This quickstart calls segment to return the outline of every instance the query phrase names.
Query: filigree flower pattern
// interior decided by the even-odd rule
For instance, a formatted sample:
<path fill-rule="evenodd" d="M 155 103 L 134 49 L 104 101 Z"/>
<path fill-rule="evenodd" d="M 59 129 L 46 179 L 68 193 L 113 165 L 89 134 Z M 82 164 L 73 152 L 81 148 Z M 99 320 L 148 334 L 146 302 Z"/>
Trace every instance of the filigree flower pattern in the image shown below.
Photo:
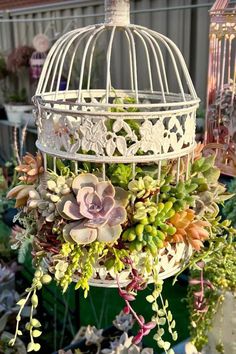
<path fill-rule="evenodd" d="M 104 120 L 98 120 L 100 121 L 94 123 L 90 120 L 86 119 L 80 128 L 82 135 L 81 145 L 83 150 L 87 151 L 91 151 L 95 152 L 100 155 L 104 155 L 104 149 L 106 142 L 107 129 L 105 125 Z"/>
<path fill-rule="evenodd" d="M 38 117 L 39 135 L 40 142 L 46 147 L 71 154 L 71 158 L 80 153 L 111 157 L 118 156 L 133 157 L 141 152 L 142 156 L 147 155 L 158 155 L 175 151 L 179 151 L 183 148 L 194 143 L 195 125 L 195 117 L 193 113 L 189 113 L 184 116 L 173 113 L 169 116 L 158 114 L 145 117 L 141 115 L 135 117 L 136 130 L 131 129 L 133 124 L 129 125 L 133 118 L 128 115 L 123 117 L 111 115 L 103 116 L 87 115 L 84 111 L 82 115 L 77 114 L 69 116 L 65 116 L 52 113 L 46 115 L 41 113 L 42 116 Z"/>
<path fill-rule="evenodd" d="M 159 120 L 153 125 L 151 121 L 146 119 L 140 128 L 140 133 L 141 137 L 140 146 L 141 150 L 144 152 L 152 151 L 157 154 L 161 153 L 162 143 L 163 143 L 162 138 L 164 134 L 165 128 L 163 123 Z"/>

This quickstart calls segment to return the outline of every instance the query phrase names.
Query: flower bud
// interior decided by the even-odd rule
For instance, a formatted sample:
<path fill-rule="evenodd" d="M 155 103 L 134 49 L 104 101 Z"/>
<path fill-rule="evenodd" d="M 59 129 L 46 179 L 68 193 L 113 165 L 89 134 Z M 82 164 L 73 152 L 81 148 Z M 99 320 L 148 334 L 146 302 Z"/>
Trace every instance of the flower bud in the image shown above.
<path fill-rule="evenodd" d="M 33 294 L 31 298 L 31 302 L 34 308 L 36 308 L 38 305 L 38 296 L 35 294 Z"/>
<path fill-rule="evenodd" d="M 125 306 L 123 310 L 124 314 L 126 314 L 126 315 L 130 313 L 130 310 L 128 306 Z"/>

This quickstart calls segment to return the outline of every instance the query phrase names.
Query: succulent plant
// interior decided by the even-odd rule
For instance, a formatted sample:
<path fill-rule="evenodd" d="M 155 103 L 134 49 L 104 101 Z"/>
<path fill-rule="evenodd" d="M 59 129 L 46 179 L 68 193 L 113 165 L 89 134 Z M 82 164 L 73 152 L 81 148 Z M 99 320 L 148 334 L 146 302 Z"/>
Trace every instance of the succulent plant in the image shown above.
<path fill-rule="evenodd" d="M 219 212 L 219 208 L 218 204 L 220 204 L 229 199 L 232 197 L 232 194 L 226 192 L 226 188 L 222 185 L 218 183 L 217 184 L 210 186 L 209 186 L 208 190 L 198 193 L 195 197 L 195 205 L 194 209 L 196 214 L 199 218 L 206 214 L 214 214 Z"/>
<path fill-rule="evenodd" d="M 0 314 L 8 312 L 9 313 L 13 312 L 11 311 L 16 311 L 16 303 L 19 299 L 19 297 L 18 293 L 14 290 L 11 290 L 5 289 L 1 292 L 0 297 Z"/>
<path fill-rule="evenodd" d="M 195 219 L 195 215 L 194 210 L 188 209 L 181 212 L 176 213 L 169 221 L 176 229 L 176 233 L 172 236 L 168 238 L 169 241 L 177 243 L 180 242 L 184 242 L 190 244 L 195 250 L 199 251 L 203 245 L 204 240 L 208 239 L 209 235 L 208 231 L 204 228 L 210 226 L 209 222 Z"/>
<path fill-rule="evenodd" d="M 55 276 L 56 280 L 59 280 L 63 278 L 68 267 L 68 263 L 66 261 L 60 260 L 59 260 L 56 265 L 55 268 Z"/>
<path fill-rule="evenodd" d="M 186 342 L 185 349 L 185 353 L 188 354 L 200 354 L 202 353 L 198 351 L 194 345 L 190 342 L 188 342 L 187 344 Z"/>
<path fill-rule="evenodd" d="M 14 275 L 14 269 L 11 267 L 4 266 L 0 264 L 0 283 L 6 282 L 10 280 Z"/>
<path fill-rule="evenodd" d="M 173 208 L 173 204 L 171 201 L 156 203 L 152 202 L 148 199 L 144 202 L 140 202 L 135 203 L 133 212 L 134 216 L 134 222 L 138 222 L 134 225 L 124 231 L 122 235 L 122 240 L 130 242 L 128 244 L 130 252 L 136 251 L 140 252 L 143 248 L 147 251 L 151 252 L 154 257 L 157 255 L 159 249 L 164 246 L 164 241 L 167 235 L 173 235 L 176 231 L 175 227 L 168 223 L 169 219 L 174 216 L 175 212 Z"/>
<path fill-rule="evenodd" d="M 19 177 L 19 181 L 20 180 L 27 183 L 33 183 L 38 180 L 39 175 L 43 173 L 44 172 L 42 155 L 38 152 L 35 157 L 32 154 L 28 153 L 23 157 L 23 163 L 16 167 L 15 169 L 19 172 L 24 174 L 23 176 Z"/>
<path fill-rule="evenodd" d="M 113 325 L 118 329 L 121 331 L 126 332 L 127 332 L 133 327 L 134 323 L 134 319 L 132 315 L 130 313 L 126 314 L 122 311 L 121 311 L 119 315 L 118 314 L 113 322 Z"/>
<path fill-rule="evenodd" d="M 130 182 L 129 181 L 128 187 L 131 192 L 139 199 L 144 199 L 148 197 L 156 192 L 158 188 L 158 181 L 149 176 L 144 176 L 146 177 L 139 177 L 139 179 L 138 180 L 134 180 Z"/>
<path fill-rule="evenodd" d="M 6 197 L 8 199 L 16 199 L 15 207 L 17 208 L 22 207 L 26 205 L 28 200 L 30 191 L 35 191 L 34 186 L 30 185 L 21 184 L 21 185 L 16 186 L 9 191 Z"/>
<path fill-rule="evenodd" d="M 95 175 L 88 173 L 78 175 L 73 181 L 72 188 L 74 193 L 64 197 L 61 201 L 57 203 L 57 208 L 59 212 L 64 219 L 76 221 L 68 224 L 64 227 L 64 238 L 68 241 L 80 244 L 87 244 L 97 240 L 101 242 L 114 242 L 120 235 L 122 231 L 121 224 L 125 222 L 127 216 L 126 215 L 125 205 L 127 204 L 128 194 L 122 188 L 114 188 L 109 181 L 99 181 Z"/>
<path fill-rule="evenodd" d="M 137 220 L 141 220 L 149 216 L 151 216 L 155 217 L 157 214 L 157 210 L 156 203 L 152 202 L 148 199 L 144 201 L 142 201 L 136 202 L 134 206 L 134 210 L 132 211 L 133 215 L 133 219 L 137 221 Z"/>
<path fill-rule="evenodd" d="M 46 219 L 46 221 L 50 222 L 54 221 L 55 217 L 58 213 L 57 214 L 56 203 L 65 195 L 70 193 L 71 189 L 71 179 L 63 176 L 57 176 L 48 174 L 46 180 L 42 180 L 38 186 L 37 190 L 33 190 L 29 192 L 29 199 L 27 204 L 30 209 L 37 209 L 40 214 Z"/>
<path fill-rule="evenodd" d="M 110 343 L 110 349 L 104 349 L 100 352 L 103 354 L 153 354 L 153 349 L 149 348 L 142 349 L 142 348 L 136 345 L 132 344 L 133 337 L 129 337 L 127 333 L 123 333 L 119 339 L 114 341 Z"/>
<path fill-rule="evenodd" d="M 103 337 L 102 338 L 103 329 L 99 330 L 94 326 L 89 326 L 91 325 L 87 326 L 85 333 L 86 344 L 88 345 L 93 344 L 98 344 L 102 341 Z"/>

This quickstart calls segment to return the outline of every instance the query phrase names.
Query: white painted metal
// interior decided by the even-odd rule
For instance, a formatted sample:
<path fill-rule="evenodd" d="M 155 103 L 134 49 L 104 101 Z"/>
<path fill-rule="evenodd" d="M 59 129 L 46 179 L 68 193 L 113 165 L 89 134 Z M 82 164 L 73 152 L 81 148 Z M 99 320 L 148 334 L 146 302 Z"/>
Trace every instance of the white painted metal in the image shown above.
<path fill-rule="evenodd" d="M 155 271 L 159 274 L 159 279 L 163 280 L 172 276 L 178 272 L 183 266 L 187 264 L 192 254 L 193 250 L 191 246 L 187 246 L 183 243 L 176 244 L 170 244 L 164 249 L 160 250 L 158 258 L 158 263 L 155 267 Z M 104 265 L 96 264 L 94 270 L 93 277 L 90 279 L 89 284 L 96 287 L 117 288 L 117 282 L 116 278 L 117 274 L 113 271 L 107 271 Z M 121 287 L 125 287 L 126 285 L 130 283 L 130 269 L 126 269 L 119 274 L 119 283 Z M 143 262 L 147 254 L 141 253 L 133 257 L 133 265 L 142 272 Z M 145 274 L 146 279 L 148 284 L 153 283 L 153 273 L 149 274 Z M 75 276 L 73 280 L 78 281 L 79 276 Z"/>
<path fill-rule="evenodd" d="M 37 144 L 39 149 L 54 156 L 79 161 L 93 161 L 106 163 L 125 162 L 147 162 L 178 158 L 192 152 L 195 146 L 195 116 L 199 101 L 182 55 L 176 45 L 169 38 L 142 26 L 129 24 L 128 17 L 129 4 L 128 0 L 123 0 L 124 9 L 117 5 L 121 1 L 113 0 L 107 0 L 106 5 L 107 12 L 105 24 L 92 25 L 74 30 L 62 36 L 53 46 L 49 53 L 43 69 L 34 100 L 37 107 L 36 113 L 39 137 Z M 130 74 L 130 83 L 127 89 L 116 88 L 111 76 L 111 68 L 113 64 L 114 50 L 118 39 L 123 33 L 125 48 L 129 58 L 127 63 Z M 94 75 L 93 69 L 95 60 L 94 56 L 97 49 L 101 50 L 101 42 L 105 55 L 105 84 L 100 84 L 98 89 L 91 88 L 91 81 Z M 134 119 L 140 123 L 139 135 L 132 132 L 126 121 Z M 149 88 L 140 87 L 140 76 L 144 75 L 144 66 L 146 66 Z M 177 90 L 170 88 L 166 64 L 169 57 L 169 64 L 172 69 L 172 81 Z M 138 69 L 140 54 L 138 50 L 142 47 L 146 61 L 142 63 L 143 69 L 141 73 Z M 67 133 L 58 133 L 58 124 L 66 126 Z M 127 96 L 133 98 L 133 103 L 120 103 Z M 64 76 L 67 80 L 66 87 L 63 91 L 60 86 Z M 114 124 L 115 128 L 106 128 L 109 120 Z M 78 71 L 77 86 L 73 85 L 75 75 Z M 81 149 L 90 153 L 80 154 Z M 129 113 L 130 108 L 136 112 Z M 118 97 L 120 102 L 114 102 Z M 65 63 L 68 67 L 65 71 Z"/>
<path fill-rule="evenodd" d="M 106 180 L 106 165 L 113 163 L 131 163 L 134 179 L 136 163 L 152 163 L 156 167 L 159 180 L 161 176 L 161 169 L 165 161 L 170 159 L 175 161 L 177 183 L 181 176 L 181 159 L 188 161 L 195 148 L 195 127 L 196 111 L 199 101 L 182 55 L 176 45 L 166 37 L 145 27 L 129 23 L 129 0 L 107 0 L 105 7 L 107 11 L 105 23 L 88 26 L 74 30 L 62 36 L 52 47 L 47 57 L 34 99 L 38 133 L 37 147 L 43 154 L 53 156 L 55 167 L 57 158 L 74 161 L 75 174 L 78 170 L 78 162 L 85 161 L 96 163 L 102 167 L 102 177 Z M 183 243 L 174 246 L 170 245 L 160 251 L 158 267 L 162 279 L 174 274 L 180 269 L 182 260 L 187 261 L 193 250 Z M 128 73 L 128 86 L 120 88 L 113 79 L 112 71 L 115 61 L 115 47 L 123 43 L 122 51 L 125 59 L 121 67 Z M 91 281 L 91 285 L 111 287 L 117 286 L 111 273 L 108 280 L 107 273 L 100 264 L 95 269 L 96 276 Z M 93 87 L 94 77 L 96 75 L 95 54 L 102 50 L 105 82 L 100 82 Z M 121 273 L 123 280 L 127 283 L 130 271 Z M 67 81 L 65 87 L 61 88 L 64 77 Z M 136 130 L 130 122 L 136 124 Z M 142 79 L 145 74 L 147 81 Z M 188 169 L 185 175 L 187 179 Z M 121 2 L 124 7 L 120 7 Z"/>

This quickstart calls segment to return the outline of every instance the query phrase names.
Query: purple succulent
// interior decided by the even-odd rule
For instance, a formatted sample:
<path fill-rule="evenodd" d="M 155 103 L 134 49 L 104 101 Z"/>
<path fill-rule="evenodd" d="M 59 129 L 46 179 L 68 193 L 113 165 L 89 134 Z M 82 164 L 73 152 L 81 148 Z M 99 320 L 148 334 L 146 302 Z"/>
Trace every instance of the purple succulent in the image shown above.
<path fill-rule="evenodd" d="M 112 184 L 108 181 L 99 181 L 95 175 L 88 173 L 82 173 L 73 180 L 72 187 L 74 194 L 66 195 L 58 204 L 58 211 L 65 219 L 75 221 L 67 224 L 64 228 L 64 238 L 71 242 L 72 240 L 78 244 L 87 244 L 97 240 L 101 242 L 114 242 L 120 235 L 122 231 L 121 224 L 125 221 L 127 216 L 125 207 L 127 203 L 128 193 L 120 188 L 114 188 Z"/>

